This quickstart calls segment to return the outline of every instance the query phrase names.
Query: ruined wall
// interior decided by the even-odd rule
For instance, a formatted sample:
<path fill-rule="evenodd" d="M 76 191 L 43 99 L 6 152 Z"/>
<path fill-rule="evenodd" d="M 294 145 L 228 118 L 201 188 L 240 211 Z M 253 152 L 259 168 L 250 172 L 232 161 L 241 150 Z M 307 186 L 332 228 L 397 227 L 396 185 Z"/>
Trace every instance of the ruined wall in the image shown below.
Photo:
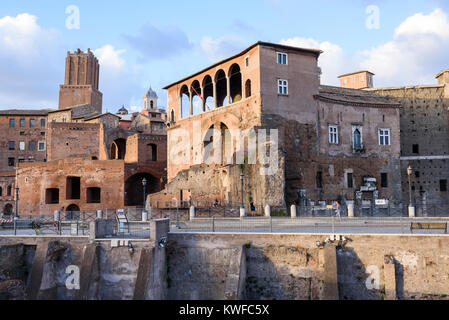
<path fill-rule="evenodd" d="M 15 209 L 15 172 L 5 172 L 0 174 L 0 190 L 1 188 L 0 197 L 0 218 L 4 215 L 8 214 L 8 217 Z M 10 189 L 10 194 L 8 194 L 8 189 Z M 10 211 L 12 208 L 12 212 Z"/>
<path fill-rule="evenodd" d="M 352 299 L 373 299 L 377 300 L 388 299 L 414 300 L 423 299 L 449 299 L 449 278 L 446 268 L 449 257 L 449 237 L 437 235 L 344 235 L 350 240 L 339 245 L 336 241 L 333 248 L 336 261 L 334 268 L 327 254 L 332 248 L 320 249 L 316 246 L 317 241 L 323 242 L 327 235 L 231 234 L 173 234 L 169 235 L 169 276 L 190 279 L 189 286 L 191 293 L 208 294 L 207 281 L 202 280 L 203 275 L 198 269 L 198 262 L 204 262 L 199 270 L 211 270 L 214 277 L 211 288 L 221 281 L 226 281 L 226 275 L 214 271 L 227 266 L 229 262 L 225 254 L 229 248 L 237 248 L 245 244 L 247 269 L 245 299 L 302 300 L 332 298 L 329 280 L 334 276 L 339 288 L 334 297 L 341 300 Z M 177 254 L 188 259 L 187 252 L 197 259 L 188 264 L 180 265 Z M 172 287 L 168 290 L 174 294 L 177 289 L 182 290 L 177 283 L 172 281 Z M 205 267 L 213 264 L 221 266 L 213 269 Z M 200 299 L 209 296 L 200 294 Z"/>
<path fill-rule="evenodd" d="M 401 157 L 402 195 L 404 199 L 409 199 L 409 189 L 407 169 L 410 165 L 413 170 L 412 179 L 412 195 L 414 203 L 421 205 L 430 204 L 445 205 L 449 204 L 448 192 L 440 190 L 440 179 L 449 182 L 449 129 L 448 96 L 445 96 L 445 86 L 442 84 L 434 86 L 422 86 L 372 89 L 377 94 L 395 97 L 401 102 L 400 124 L 401 136 Z"/>
<path fill-rule="evenodd" d="M 28 195 L 25 197 L 21 197 L 19 203 L 19 213 L 25 215 L 41 215 L 52 216 L 55 210 L 60 210 L 73 204 L 78 206 L 81 211 L 94 211 L 98 209 L 111 208 L 122 208 L 124 205 L 124 188 L 125 174 L 124 161 L 95 161 L 79 159 L 67 159 L 43 163 L 27 164 L 23 164 L 17 172 L 17 181 L 20 186 L 21 194 Z M 67 177 L 80 177 L 80 199 L 71 199 L 67 198 Z M 101 188 L 101 203 L 87 203 L 87 188 Z M 59 195 L 58 203 L 47 203 L 46 192 L 47 189 L 59 189 Z"/>
<path fill-rule="evenodd" d="M 92 159 L 92 157 L 99 157 L 100 134 L 100 124 L 63 123 L 50 123 L 49 126 L 47 143 L 48 153 L 48 161 L 59 160 L 69 158 L 83 158 Z"/>

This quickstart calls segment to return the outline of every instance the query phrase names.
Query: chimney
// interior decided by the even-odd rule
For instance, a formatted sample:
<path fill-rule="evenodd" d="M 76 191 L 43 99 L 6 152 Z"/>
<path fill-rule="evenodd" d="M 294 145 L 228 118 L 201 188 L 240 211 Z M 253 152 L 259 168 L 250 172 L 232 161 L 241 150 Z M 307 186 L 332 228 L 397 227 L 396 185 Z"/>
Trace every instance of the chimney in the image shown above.
<path fill-rule="evenodd" d="M 357 89 L 362 89 L 373 88 L 373 79 L 374 73 L 364 70 L 365 71 L 360 71 L 346 74 L 339 76 L 340 81 L 340 85 L 342 88 Z"/>

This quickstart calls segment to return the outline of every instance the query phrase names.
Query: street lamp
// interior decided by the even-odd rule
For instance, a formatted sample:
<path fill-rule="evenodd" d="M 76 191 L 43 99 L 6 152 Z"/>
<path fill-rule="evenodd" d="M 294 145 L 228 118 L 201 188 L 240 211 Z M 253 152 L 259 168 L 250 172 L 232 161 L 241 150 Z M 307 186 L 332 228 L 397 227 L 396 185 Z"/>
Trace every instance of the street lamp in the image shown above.
<path fill-rule="evenodd" d="M 143 204 L 144 212 L 146 208 L 146 190 L 147 182 L 146 178 L 143 178 L 142 182 L 143 188 L 143 195 L 144 199 Z"/>
<path fill-rule="evenodd" d="M 241 182 L 241 207 L 243 210 L 244 206 L 243 190 L 244 186 L 244 175 L 243 172 L 240 176 Z"/>
<path fill-rule="evenodd" d="M 409 180 L 409 217 L 415 217 L 415 210 L 414 206 L 412 202 L 412 193 L 411 180 L 411 176 L 413 172 L 413 171 L 410 165 L 407 169 L 407 172 Z"/>
<path fill-rule="evenodd" d="M 19 193 L 19 189 L 16 185 L 15 189 L 15 193 L 16 203 L 15 201 L 16 207 L 14 219 L 14 235 L 17 235 L 17 228 L 18 210 Z"/>

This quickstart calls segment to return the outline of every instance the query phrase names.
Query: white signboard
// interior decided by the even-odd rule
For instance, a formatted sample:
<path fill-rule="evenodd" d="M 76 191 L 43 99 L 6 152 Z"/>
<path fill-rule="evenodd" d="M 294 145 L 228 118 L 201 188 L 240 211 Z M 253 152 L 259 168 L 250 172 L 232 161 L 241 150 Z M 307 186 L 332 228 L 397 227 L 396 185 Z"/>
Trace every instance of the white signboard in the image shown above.
<path fill-rule="evenodd" d="M 388 205 L 388 200 L 384 199 L 377 199 L 375 202 L 375 204 L 379 206 L 384 205 Z"/>

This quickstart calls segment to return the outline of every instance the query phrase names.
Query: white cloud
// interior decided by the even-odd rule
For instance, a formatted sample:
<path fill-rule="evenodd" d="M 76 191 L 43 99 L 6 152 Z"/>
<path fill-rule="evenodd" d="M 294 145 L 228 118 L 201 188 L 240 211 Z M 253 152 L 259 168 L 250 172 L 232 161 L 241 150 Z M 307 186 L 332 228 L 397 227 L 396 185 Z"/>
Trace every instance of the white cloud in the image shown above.
<path fill-rule="evenodd" d="M 104 93 L 103 102 L 104 110 L 114 111 L 120 108 L 123 104 L 128 105 L 128 103 L 133 104 L 137 101 L 142 100 L 138 97 L 143 97 L 144 93 L 144 89 L 141 85 L 142 75 L 139 66 L 129 66 L 123 56 L 127 51 L 123 49 L 117 49 L 112 45 L 108 44 L 93 51 L 100 63 L 100 91 Z"/>
<path fill-rule="evenodd" d="M 0 64 L 2 68 L 0 75 L 0 108 L 18 108 L 22 107 L 45 108 L 57 108 L 58 90 L 58 83 L 64 78 L 64 74 L 55 62 L 60 60 L 63 67 L 65 52 L 61 35 L 58 31 L 50 29 L 43 29 L 37 23 L 37 17 L 24 12 L 14 17 L 7 16 L 0 19 Z"/>
<path fill-rule="evenodd" d="M 118 69 L 122 68 L 125 64 L 125 60 L 121 57 L 122 54 L 126 52 L 126 50 L 116 50 L 114 46 L 110 45 L 106 45 L 94 51 L 94 53 L 98 59 L 100 64 L 104 67 L 114 69 Z"/>
<path fill-rule="evenodd" d="M 247 47 L 248 44 L 247 41 L 239 36 L 231 35 L 227 35 L 216 39 L 209 37 L 203 37 L 200 44 L 200 49 L 206 56 L 211 62 L 216 62 L 225 58 L 232 55 L 236 54 Z"/>
<path fill-rule="evenodd" d="M 414 15 L 408 18 L 396 28 L 394 35 L 392 40 L 384 44 L 374 48 L 357 53 L 354 60 L 356 65 L 363 69 L 367 69 L 375 73 L 376 86 L 415 84 L 431 84 L 436 82 L 434 75 L 444 68 L 448 68 L 447 61 L 447 57 L 449 53 L 449 20 L 447 15 L 442 9 L 437 9 L 427 15 L 420 13 Z"/>
<path fill-rule="evenodd" d="M 319 49 L 323 51 L 319 59 L 319 63 L 318 63 L 322 70 L 321 83 L 331 85 L 339 85 L 338 80 L 338 76 L 345 72 L 345 60 L 343 50 L 340 46 L 329 42 L 328 41 L 320 42 L 314 39 L 308 38 L 294 37 L 296 38 L 284 39 L 279 42 L 284 45 L 306 48 Z"/>

